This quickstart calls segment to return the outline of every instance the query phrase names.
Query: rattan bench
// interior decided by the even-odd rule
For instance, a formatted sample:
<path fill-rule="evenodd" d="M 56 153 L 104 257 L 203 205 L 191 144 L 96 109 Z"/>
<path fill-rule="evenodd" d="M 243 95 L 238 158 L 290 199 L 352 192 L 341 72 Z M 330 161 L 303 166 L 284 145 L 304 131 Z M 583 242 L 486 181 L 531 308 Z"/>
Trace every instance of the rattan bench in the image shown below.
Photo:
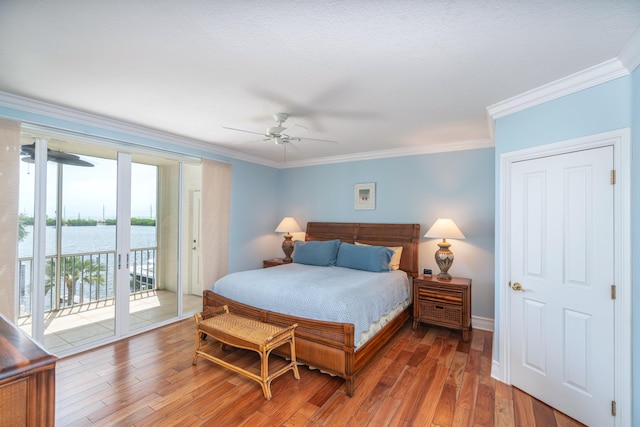
<path fill-rule="evenodd" d="M 297 323 L 286 328 L 266 323 L 229 313 L 227 305 L 212 309 L 206 307 L 204 311 L 195 315 L 196 329 L 195 353 L 192 363 L 196 364 L 198 356 L 202 357 L 236 372 L 260 383 L 266 400 L 270 400 L 272 396 L 270 388 L 271 381 L 289 370 L 293 370 L 295 378 L 300 379 L 295 354 L 295 330 Z M 261 359 L 261 375 L 255 374 L 212 355 L 207 352 L 202 343 L 206 336 L 210 336 L 224 344 L 257 352 Z M 268 359 L 272 350 L 287 343 L 290 345 L 290 362 L 272 374 L 269 374 Z"/>

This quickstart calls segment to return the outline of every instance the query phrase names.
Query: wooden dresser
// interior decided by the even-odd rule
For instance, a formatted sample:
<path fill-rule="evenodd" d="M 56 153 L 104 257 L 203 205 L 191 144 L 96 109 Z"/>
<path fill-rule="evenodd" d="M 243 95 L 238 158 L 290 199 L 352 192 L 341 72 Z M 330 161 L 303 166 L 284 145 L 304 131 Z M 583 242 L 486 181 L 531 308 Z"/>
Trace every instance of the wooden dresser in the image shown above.
<path fill-rule="evenodd" d="M 0 426 L 53 426 L 55 421 L 55 368 L 57 357 L 49 353 L 5 317 L 0 314 Z"/>

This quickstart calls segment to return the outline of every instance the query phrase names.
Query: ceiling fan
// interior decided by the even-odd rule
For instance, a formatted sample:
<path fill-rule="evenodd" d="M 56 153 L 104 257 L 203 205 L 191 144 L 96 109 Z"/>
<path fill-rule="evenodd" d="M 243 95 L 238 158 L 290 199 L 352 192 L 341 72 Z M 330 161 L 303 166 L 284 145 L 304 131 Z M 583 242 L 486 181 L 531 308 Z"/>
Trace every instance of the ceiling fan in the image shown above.
<path fill-rule="evenodd" d="M 47 160 L 63 164 L 87 167 L 92 167 L 95 166 L 91 163 L 81 159 L 77 155 L 51 149 L 47 149 Z M 35 155 L 35 143 L 28 145 L 21 145 L 20 150 L 21 154 L 25 156 L 21 159 L 27 163 L 34 163 Z"/>
<path fill-rule="evenodd" d="M 289 113 L 274 113 L 273 117 L 277 125 L 267 128 L 265 133 L 256 132 L 247 130 L 228 127 L 222 127 L 225 129 L 260 135 L 264 138 L 256 141 L 249 141 L 244 143 L 249 143 L 267 141 L 272 141 L 277 145 L 287 145 L 297 150 L 299 149 L 292 142 L 311 141 L 333 143 L 338 143 L 338 141 L 304 137 L 292 136 L 284 132 L 289 128 L 282 126 L 289 116 Z M 303 128 L 305 127 L 298 125 L 296 125 Z"/>

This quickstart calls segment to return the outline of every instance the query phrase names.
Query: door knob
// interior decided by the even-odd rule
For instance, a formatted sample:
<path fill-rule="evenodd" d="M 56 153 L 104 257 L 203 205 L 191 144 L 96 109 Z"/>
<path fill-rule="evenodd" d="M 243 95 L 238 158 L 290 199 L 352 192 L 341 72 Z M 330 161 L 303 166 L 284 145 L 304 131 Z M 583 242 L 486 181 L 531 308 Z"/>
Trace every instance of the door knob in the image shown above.
<path fill-rule="evenodd" d="M 513 290 L 518 291 L 525 291 L 525 290 L 519 282 L 515 282 L 511 287 Z"/>

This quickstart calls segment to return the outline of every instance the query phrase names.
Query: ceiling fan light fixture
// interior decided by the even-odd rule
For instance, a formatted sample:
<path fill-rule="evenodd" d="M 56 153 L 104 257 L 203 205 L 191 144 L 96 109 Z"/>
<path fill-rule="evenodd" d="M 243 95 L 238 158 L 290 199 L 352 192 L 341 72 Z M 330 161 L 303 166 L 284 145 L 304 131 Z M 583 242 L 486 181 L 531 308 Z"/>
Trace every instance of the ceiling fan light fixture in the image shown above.
<path fill-rule="evenodd" d="M 283 122 L 290 116 L 286 113 L 276 113 L 272 116 L 276 122 L 276 126 L 268 127 L 265 133 L 256 132 L 248 130 L 222 126 L 224 129 L 260 135 L 264 138 L 260 141 L 273 141 L 275 145 L 283 145 L 285 149 L 289 147 L 297 151 L 299 150 L 292 142 L 299 142 L 305 140 L 321 142 L 337 143 L 337 141 L 322 139 L 303 137 L 296 136 L 292 137 L 288 134 L 282 133 L 288 129 L 283 126 Z M 295 124 L 304 130 L 308 130 L 305 126 L 299 125 Z M 258 141 L 250 141 L 253 142 L 260 142 Z"/>
<path fill-rule="evenodd" d="M 275 113 L 273 116 L 274 120 L 279 124 L 281 124 L 286 121 L 289 116 L 289 114 L 287 113 Z"/>
<path fill-rule="evenodd" d="M 280 126 L 273 126 L 275 127 L 271 127 L 267 128 L 267 134 L 270 135 L 276 135 L 274 136 L 280 135 L 283 131 L 287 129 L 287 128 Z"/>

